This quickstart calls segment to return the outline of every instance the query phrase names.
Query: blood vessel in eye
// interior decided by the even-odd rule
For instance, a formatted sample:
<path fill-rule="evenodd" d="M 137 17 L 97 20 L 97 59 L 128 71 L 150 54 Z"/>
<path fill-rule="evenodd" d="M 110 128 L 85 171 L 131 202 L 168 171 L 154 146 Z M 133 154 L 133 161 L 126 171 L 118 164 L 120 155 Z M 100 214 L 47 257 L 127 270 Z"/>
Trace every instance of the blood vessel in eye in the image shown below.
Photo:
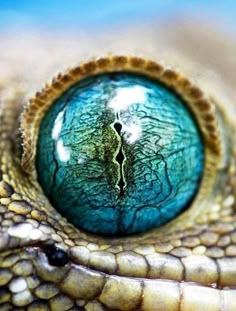
<path fill-rule="evenodd" d="M 162 225 L 174 218 L 187 207 L 197 192 L 202 175 L 204 163 L 204 147 L 199 130 L 194 118 L 181 98 L 165 86 L 144 76 L 125 73 L 112 73 L 91 77 L 79 82 L 70 88 L 51 105 L 41 123 L 38 137 L 36 163 L 38 179 L 45 193 L 55 208 L 72 223 L 79 228 L 93 233 L 111 235 L 128 234 L 142 232 Z"/>

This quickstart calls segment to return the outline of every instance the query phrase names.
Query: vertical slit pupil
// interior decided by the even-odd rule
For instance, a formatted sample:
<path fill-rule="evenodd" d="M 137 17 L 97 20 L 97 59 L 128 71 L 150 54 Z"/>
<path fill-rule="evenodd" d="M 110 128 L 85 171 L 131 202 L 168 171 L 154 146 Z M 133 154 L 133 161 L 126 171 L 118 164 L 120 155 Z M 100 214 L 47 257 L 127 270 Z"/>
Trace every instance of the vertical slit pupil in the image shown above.
<path fill-rule="evenodd" d="M 124 155 L 122 151 L 122 147 L 121 147 L 116 157 L 116 161 L 120 164 L 120 179 L 118 183 L 118 185 L 120 189 L 120 195 L 121 197 L 124 193 L 125 182 L 124 181 L 122 167 L 124 159 Z M 114 127 L 118 134 L 121 136 L 121 134 L 122 124 L 121 124 L 117 122 L 114 125 Z"/>
<path fill-rule="evenodd" d="M 120 135 L 122 127 L 122 124 L 118 123 L 117 121 L 114 125 L 114 127 L 118 134 Z"/>

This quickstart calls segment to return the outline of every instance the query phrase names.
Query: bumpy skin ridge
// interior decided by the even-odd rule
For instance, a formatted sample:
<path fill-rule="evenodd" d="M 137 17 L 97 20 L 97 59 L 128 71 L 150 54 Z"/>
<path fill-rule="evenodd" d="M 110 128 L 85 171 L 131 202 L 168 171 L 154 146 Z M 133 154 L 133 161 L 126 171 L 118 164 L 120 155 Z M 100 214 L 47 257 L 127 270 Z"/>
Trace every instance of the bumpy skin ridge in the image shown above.
<path fill-rule="evenodd" d="M 19 143 L 18 120 L 25 94 L 18 86 L 18 82 L 12 82 L 12 87 L 5 93 L 3 84 L 1 88 L 0 121 L 0 292 L 0 310 L 148 310 L 203 310 L 232 311 L 236 309 L 236 242 L 235 183 L 236 179 L 235 146 L 235 130 L 227 119 L 225 139 L 230 136 L 230 143 L 225 147 L 227 155 L 224 166 L 219 172 L 215 187 L 201 214 L 189 221 L 176 221 L 171 228 L 153 231 L 142 235 L 120 239 L 107 239 L 86 234 L 77 230 L 58 214 L 49 203 L 36 183 L 25 174 L 20 163 L 22 151 Z M 47 244 L 52 244 L 68 253 L 68 262 L 61 267 L 50 264 L 46 249 Z M 227 116 L 227 107 L 223 108 Z"/>

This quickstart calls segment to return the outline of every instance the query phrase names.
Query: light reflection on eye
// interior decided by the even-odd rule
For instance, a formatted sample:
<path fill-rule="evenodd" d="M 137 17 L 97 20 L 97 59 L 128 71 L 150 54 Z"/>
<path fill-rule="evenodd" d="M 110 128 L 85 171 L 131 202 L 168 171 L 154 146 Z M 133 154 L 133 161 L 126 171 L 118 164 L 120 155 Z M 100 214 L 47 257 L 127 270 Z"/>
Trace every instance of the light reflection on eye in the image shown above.
<path fill-rule="evenodd" d="M 37 146 L 36 165 L 39 182 L 50 201 L 59 212 L 77 227 L 93 233 L 111 235 L 124 235 L 143 231 L 160 226 L 174 218 L 186 208 L 196 194 L 202 177 L 204 162 L 204 147 L 198 127 L 192 115 L 181 98 L 162 84 L 145 76 L 122 72 L 93 76 L 77 83 L 64 92 L 51 106 L 44 117 L 40 126 Z"/>
<path fill-rule="evenodd" d="M 59 139 L 56 144 L 56 151 L 58 155 L 60 161 L 63 162 L 68 162 L 70 158 L 71 154 L 70 148 L 64 146 L 63 144 L 63 140 L 61 139 Z"/>

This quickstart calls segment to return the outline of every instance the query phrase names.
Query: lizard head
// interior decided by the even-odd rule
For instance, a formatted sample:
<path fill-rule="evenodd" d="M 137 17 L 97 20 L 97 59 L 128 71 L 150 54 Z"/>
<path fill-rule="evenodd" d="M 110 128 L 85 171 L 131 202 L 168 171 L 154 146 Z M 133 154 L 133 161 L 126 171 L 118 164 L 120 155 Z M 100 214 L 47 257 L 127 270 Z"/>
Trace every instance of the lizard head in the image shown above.
<path fill-rule="evenodd" d="M 140 57 L 108 56 L 77 66 L 58 76 L 31 100 L 24 110 L 21 122 L 21 129 L 23 133 L 23 151 L 20 146 L 21 140 L 19 133 L 19 118 L 22 108 L 17 104 L 24 101 L 20 91 L 15 90 L 5 95 L 1 106 L 0 145 L 1 176 L 0 189 L 1 234 L 0 239 L 0 303 L 9 306 L 27 307 L 31 310 L 48 307 L 54 310 L 72 310 L 81 308 L 87 310 L 179 310 L 179 305 L 184 310 L 203 308 L 207 299 L 212 301 L 212 311 L 223 305 L 226 310 L 233 310 L 235 303 L 235 288 L 236 282 L 235 267 L 236 263 L 235 234 L 235 151 L 233 143 L 235 138 L 234 115 L 229 113 L 228 105 L 216 96 L 214 92 L 199 80 L 196 84 L 181 74 L 161 64 Z M 47 182 L 50 187 L 50 167 L 43 167 L 44 173 L 49 172 L 43 186 L 39 181 L 40 161 L 36 159 L 39 148 L 39 137 L 44 116 L 55 106 L 58 99 L 80 81 L 97 75 L 115 73 L 140 74 L 160 82 L 178 95 L 191 112 L 203 139 L 204 151 L 204 166 L 201 181 L 194 197 L 187 201 L 188 206 L 171 220 L 159 227 L 143 232 L 122 232 L 122 236 L 118 236 L 96 231 L 78 227 L 72 218 L 69 219 L 51 203 L 50 192 L 45 196 Z M 52 198 L 58 202 L 63 199 L 64 190 Z M 202 151 L 198 144 L 197 153 Z M 123 158 L 127 158 L 124 151 Z M 43 154 L 44 144 L 41 148 Z"/>

